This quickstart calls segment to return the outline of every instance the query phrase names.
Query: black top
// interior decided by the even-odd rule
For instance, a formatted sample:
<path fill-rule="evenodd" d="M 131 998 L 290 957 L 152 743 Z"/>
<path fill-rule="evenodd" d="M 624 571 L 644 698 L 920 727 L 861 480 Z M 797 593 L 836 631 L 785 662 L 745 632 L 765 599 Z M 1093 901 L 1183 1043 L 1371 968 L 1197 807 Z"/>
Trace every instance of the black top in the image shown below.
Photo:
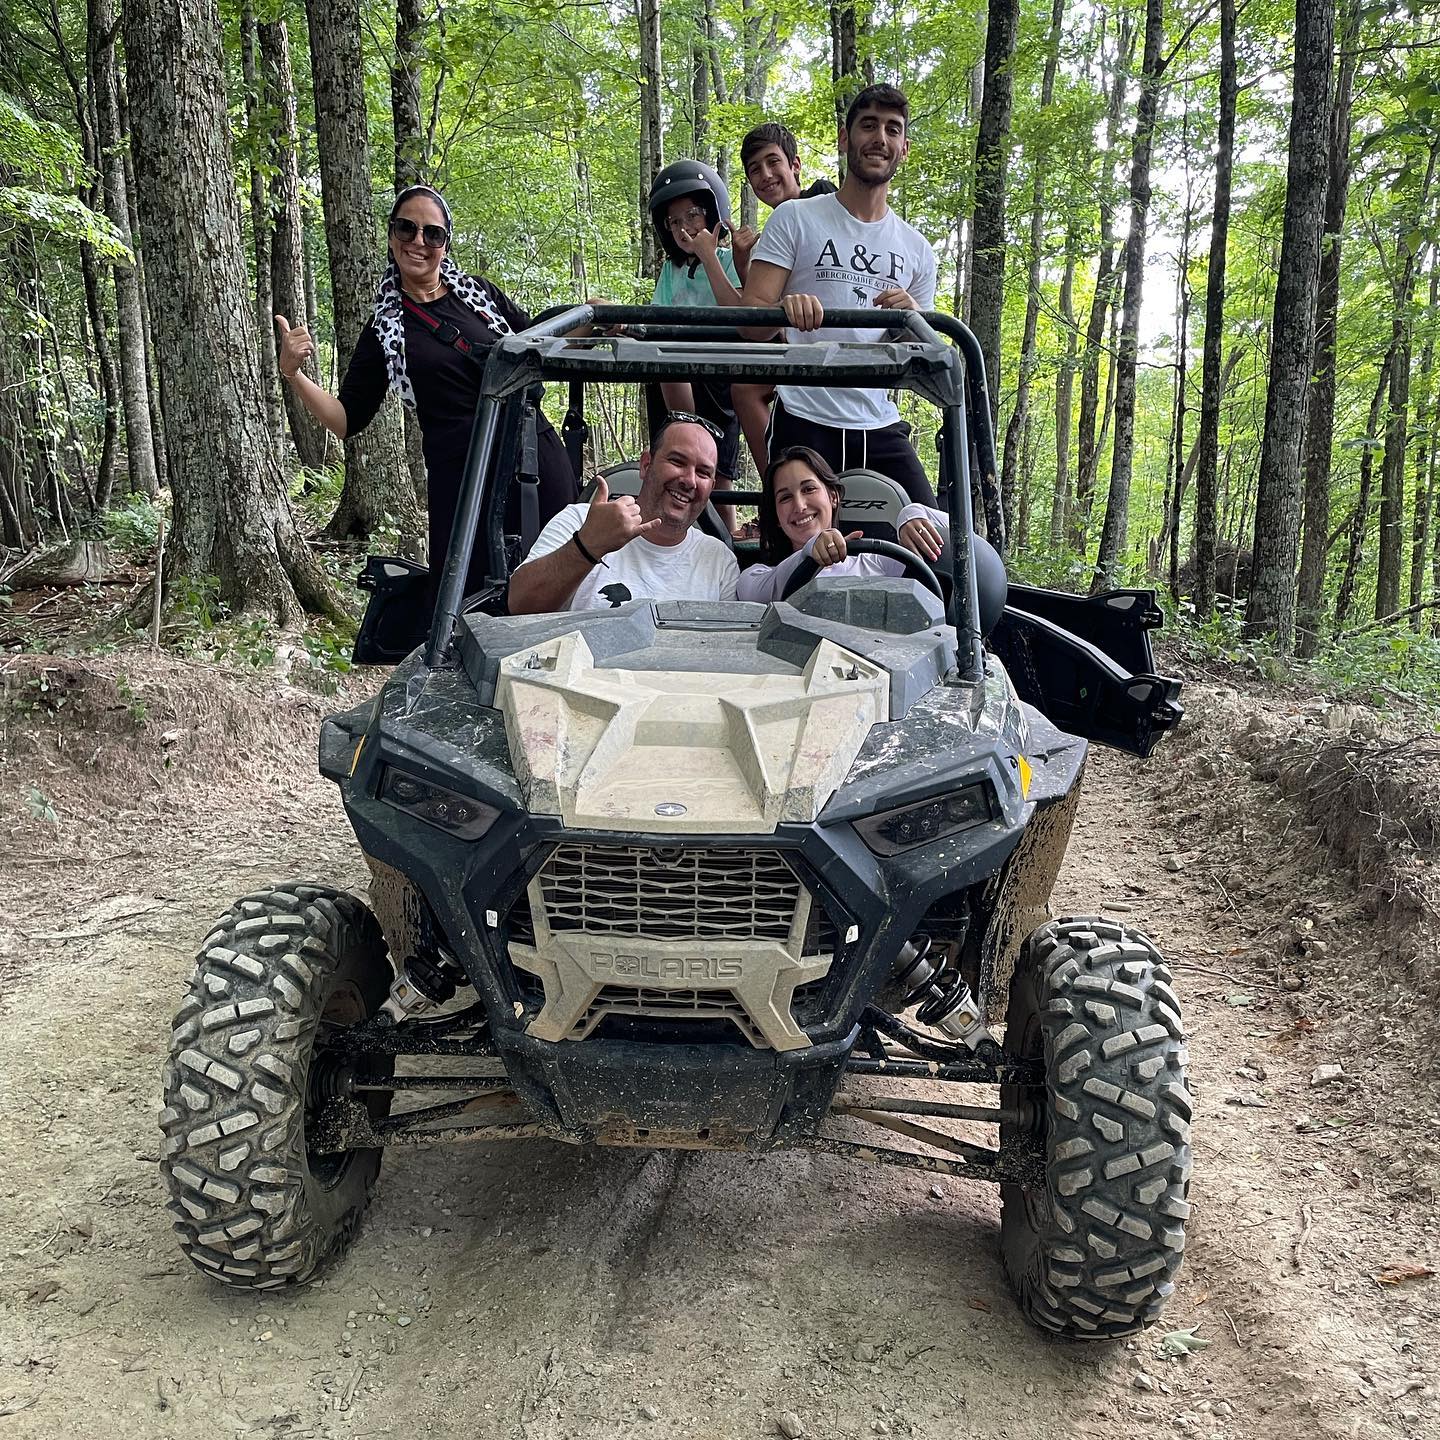
<path fill-rule="evenodd" d="M 467 452 L 487 352 L 499 335 L 479 316 L 450 292 L 422 307 L 439 321 L 449 321 L 474 347 L 469 357 L 439 339 L 416 317 L 404 310 L 404 331 L 407 368 L 423 438 L 424 454 L 432 485 L 450 474 L 449 487 L 455 487 Z M 385 358 L 372 318 L 363 328 L 337 397 L 346 411 L 347 433 L 357 433 L 371 421 L 386 396 L 389 384 Z M 531 325 L 530 316 L 489 281 L 478 280 L 497 309 L 517 333 Z"/>
<path fill-rule="evenodd" d="M 451 323 L 472 344 L 469 356 L 444 342 L 407 309 L 403 311 L 406 363 L 421 429 L 427 477 L 431 572 L 435 574 L 448 547 L 488 352 L 500 335 L 450 291 L 444 296 L 422 306 L 439 321 Z M 339 391 L 349 435 L 360 431 L 372 420 L 388 392 L 389 380 L 384 354 L 372 319 L 364 326 Z M 539 522 L 541 526 L 579 495 L 577 482 L 559 437 L 542 413 L 538 422 Z M 532 317 L 489 281 L 475 277 L 497 309 L 516 333 L 529 327 Z M 521 531 L 519 492 L 512 486 L 506 502 L 506 530 L 512 534 Z M 482 547 L 477 547 L 467 588 L 474 588 L 483 559 Z"/>

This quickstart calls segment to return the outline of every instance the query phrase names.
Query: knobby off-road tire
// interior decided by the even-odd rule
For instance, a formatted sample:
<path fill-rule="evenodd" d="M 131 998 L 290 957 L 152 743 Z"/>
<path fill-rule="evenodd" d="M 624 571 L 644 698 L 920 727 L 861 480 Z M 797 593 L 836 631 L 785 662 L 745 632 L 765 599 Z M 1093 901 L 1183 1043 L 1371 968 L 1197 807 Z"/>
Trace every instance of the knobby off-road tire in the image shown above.
<path fill-rule="evenodd" d="M 1051 921 L 1026 940 L 1010 991 L 1005 1049 L 1022 1058 L 1044 1057 L 1046 1085 L 1038 1123 L 1045 1137 L 1046 1187 L 1003 1186 L 1001 1238 L 1004 1265 L 1026 1316 L 1043 1329 L 1068 1338 L 1109 1340 L 1131 1335 L 1153 1321 L 1172 1291 L 1183 1253 L 1189 1175 L 1191 1106 L 1179 1005 L 1163 958 L 1143 933 L 1098 918 Z M 1025 1092 L 1006 1086 L 1002 1096 L 1011 1103 Z"/>
<path fill-rule="evenodd" d="M 163 1169 L 181 1246 L 199 1268 L 225 1284 L 265 1289 L 306 1279 L 329 1253 L 346 1245 L 368 1201 L 381 1162 L 379 1149 L 311 1156 L 306 1143 L 307 1120 L 323 1090 L 328 1060 L 326 1036 L 370 1017 L 384 1000 L 393 976 L 376 917 L 355 897 L 326 887 L 299 885 L 241 898 L 202 944 L 187 996 L 177 1012 L 165 1078 Z M 370 1112 L 376 1119 L 389 1111 L 389 1092 L 369 1092 Z"/>

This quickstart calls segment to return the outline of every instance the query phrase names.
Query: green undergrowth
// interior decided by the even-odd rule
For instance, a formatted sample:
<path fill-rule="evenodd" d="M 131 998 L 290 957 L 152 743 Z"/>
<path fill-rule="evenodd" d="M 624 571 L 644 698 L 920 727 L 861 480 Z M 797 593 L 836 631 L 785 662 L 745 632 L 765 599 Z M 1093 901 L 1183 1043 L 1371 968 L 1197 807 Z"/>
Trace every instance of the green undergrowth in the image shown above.
<path fill-rule="evenodd" d="M 354 636 L 354 625 L 341 626 L 312 615 L 298 631 L 280 629 L 271 618 L 248 612 L 234 614 L 220 596 L 218 582 L 212 577 L 184 577 L 174 585 L 161 634 L 166 648 L 190 658 L 258 670 L 283 669 L 296 681 L 307 673 L 316 689 L 334 691 L 337 677 L 352 670 L 350 654 Z M 346 565 L 342 573 L 331 573 L 332 580 L 340 590 L 353 586 L 353 566 Z"/>

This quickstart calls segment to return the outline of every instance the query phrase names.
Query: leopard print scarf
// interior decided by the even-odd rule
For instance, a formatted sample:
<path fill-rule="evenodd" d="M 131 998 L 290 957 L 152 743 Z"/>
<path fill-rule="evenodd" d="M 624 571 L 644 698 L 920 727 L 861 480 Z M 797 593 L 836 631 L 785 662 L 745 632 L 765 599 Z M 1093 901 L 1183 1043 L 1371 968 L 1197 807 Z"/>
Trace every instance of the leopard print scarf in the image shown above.
<path fill-rule="evenodd" d="M 415 397 L 407 371 L 404 332 L 404 312 L 400 274 L 392 256 L 388 263 L 380 283 L 373 314 L 373 322 L 385 357 L 390 386 L 410 409 L 415 409 Z M 456 298 L 479 317 L 498 335 L 511 334 L 512 329 L 480 281 L 463 272 L 448 255 L 441 261 L 440 278 Z"/>

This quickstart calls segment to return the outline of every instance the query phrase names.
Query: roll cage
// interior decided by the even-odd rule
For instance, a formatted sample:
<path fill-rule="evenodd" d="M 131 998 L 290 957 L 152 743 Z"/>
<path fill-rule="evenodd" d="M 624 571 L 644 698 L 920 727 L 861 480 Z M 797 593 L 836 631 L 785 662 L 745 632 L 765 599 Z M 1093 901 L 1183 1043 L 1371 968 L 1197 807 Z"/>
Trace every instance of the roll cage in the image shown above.
<path fill-rule="evenodd" d="M 914 392 L 941 409 L 939 493 L 948 503 L 950 522 L 948 619 L 957 635 L 957 679 L 980 682 L 984 676 L 973 552 L 972 478 L 979 475 L 990 527 L 1000 524 L 994 441 L 982 353 L 973 332 L 951 316 L 930 312 L 845 309 L 828 313 L 835 327 L 883 332 L 875 342 L 758 342 L 741 339 L 735 327 L 785 327 L 785 313 L 778 308 L 615 306 L 585 304 L 543 313 L 528 330 L 500 338 L 489 351 L 453 529 L 424 660 L 431 670 L 453 663 L 452 641 L 476 542 L 483 544 L 486 585 L 503 586 L 510 574 L 503 532 L 504 488 L 497 483 L 509 408 L 534 404 L 526 394 L 542 382 L 619 383 L 696 380 L 807 386 L 900 388 Z M 620 326 L 624 333 L 578 335 L 579 330 L 606 331 Z"/>

